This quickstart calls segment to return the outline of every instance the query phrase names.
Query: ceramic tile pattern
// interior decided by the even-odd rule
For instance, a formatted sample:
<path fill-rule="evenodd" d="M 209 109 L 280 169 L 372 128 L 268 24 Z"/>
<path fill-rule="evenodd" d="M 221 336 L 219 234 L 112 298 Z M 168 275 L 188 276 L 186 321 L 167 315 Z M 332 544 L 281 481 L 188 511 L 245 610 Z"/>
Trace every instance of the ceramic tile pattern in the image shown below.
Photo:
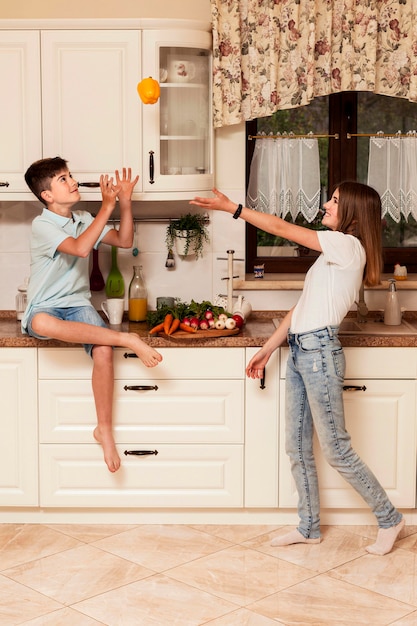
<path fill-rule="evenodd" d="M 140 525 L 2 524 L 0 530 L 0 626 L 194 626 L 206 624 L 212 626 L 321 626 L 376 625 L 417 626 L 417 526 L 406 527 L 389 555 L 381 557 L 368 554 L 364 549 L 375 537 L 377 528 L 369 526 L 328 526 L 323 528 L 323 542 L 318 545 L 300 545 L 277 548 L 270 547 L 271 539 L 287 531 L 287 527 L 260 525 Z"/>

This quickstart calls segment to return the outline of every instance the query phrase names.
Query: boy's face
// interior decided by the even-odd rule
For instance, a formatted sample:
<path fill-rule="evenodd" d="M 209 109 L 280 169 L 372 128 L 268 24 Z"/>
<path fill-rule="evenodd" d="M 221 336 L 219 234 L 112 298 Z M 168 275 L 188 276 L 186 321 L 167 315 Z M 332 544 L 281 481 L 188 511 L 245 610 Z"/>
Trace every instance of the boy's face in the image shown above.
<path fill-rule="evenodd" d="M 73 179 L 71 174 L 68 169 L 64 169 L 54 176 L 51 180 L 50 185 L 50 189 L 43 191 L 41 195 L 48 204 L 67 205 L 71 206 L 80 200 L 80 194 L 78 188 L 78 183 Z"/>

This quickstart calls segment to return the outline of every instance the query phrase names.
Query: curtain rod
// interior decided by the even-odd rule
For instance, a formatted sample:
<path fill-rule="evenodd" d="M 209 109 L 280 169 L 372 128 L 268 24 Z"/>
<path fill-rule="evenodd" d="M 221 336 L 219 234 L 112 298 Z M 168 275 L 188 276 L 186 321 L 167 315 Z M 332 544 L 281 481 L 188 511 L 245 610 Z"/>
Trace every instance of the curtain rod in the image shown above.
<path fill-rule="evenodd" d="M 275 135 L 248 135 L 248 140 L 259 139 L 284 139 L 305 138 L 330 138 L 339 139 L 339 133 L 333 134 L 317 134 L 309 133 L 307 134 L 297 134 Z"/>
<path fill-rule="evenodd" d="M 371 133 L 361 133 L 357 134 L 351 133 L 347 133 L 346 138 L 350 139 L 354 137 L 359 137 L 368 138 L 372 137 L 391 138 L 416 138 L 417 136 L 416 131 L 412 131 L 407 133 L 402 133 L 400 130 L 396 133 L 391 134 L 382 132 L 382 131 Z"/>

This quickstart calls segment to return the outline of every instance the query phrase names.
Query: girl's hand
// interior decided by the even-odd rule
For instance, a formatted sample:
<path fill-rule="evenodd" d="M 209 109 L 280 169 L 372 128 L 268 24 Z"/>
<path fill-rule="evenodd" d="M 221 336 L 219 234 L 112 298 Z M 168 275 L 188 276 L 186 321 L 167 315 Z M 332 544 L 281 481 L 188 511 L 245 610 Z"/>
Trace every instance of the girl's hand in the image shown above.
<path fill-rule="evenodd" d="M 219 210 L 234 213 L 238 205 L 232 201 L 224 194 L 219 191 L 215 188 L 213 188 L 212 191 L 215 196 L 214 198 L 196 197 L 189 203 L 194 205 L 199 206 L 208 210 Z"/>
<path fill-rule="evenodd" d="M 248 378 L 259 379 L 263 377 L 265 367 L 269 359 L 269 355 L 262 354 L 262 350 L 259 350 L 250 361 L 246 368 L 246 374 Z"/>

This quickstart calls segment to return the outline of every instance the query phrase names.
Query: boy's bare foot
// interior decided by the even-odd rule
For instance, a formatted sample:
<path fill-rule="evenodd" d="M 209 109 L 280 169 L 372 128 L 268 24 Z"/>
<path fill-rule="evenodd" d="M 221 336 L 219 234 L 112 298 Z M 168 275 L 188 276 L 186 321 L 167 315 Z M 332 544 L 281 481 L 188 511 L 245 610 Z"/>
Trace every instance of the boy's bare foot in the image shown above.
<path fill-rule="evenodd" d="M 158 363 L 162 361 L 162 355 L 153 348 L 141 340 L 136 333 L 130 333 L 130 335 L 133 340 L 132 344 L 132 348 L 137 356 L 143 363 L 147 367 L 155 367 Z"/>
<path fill-rule="evenodd" d="M 104 430 L 104 432 L 97 426 L 94 431 L 94 437 L 98 443 L 100 443 L 103 449 L 104 455 L 104 459 L 108 467 L 109 471 L 113 473 L 117 471 L 120 467 L 121 463 L 119 455 L 116 448 L 112 432 L 106 433 Z"/>

